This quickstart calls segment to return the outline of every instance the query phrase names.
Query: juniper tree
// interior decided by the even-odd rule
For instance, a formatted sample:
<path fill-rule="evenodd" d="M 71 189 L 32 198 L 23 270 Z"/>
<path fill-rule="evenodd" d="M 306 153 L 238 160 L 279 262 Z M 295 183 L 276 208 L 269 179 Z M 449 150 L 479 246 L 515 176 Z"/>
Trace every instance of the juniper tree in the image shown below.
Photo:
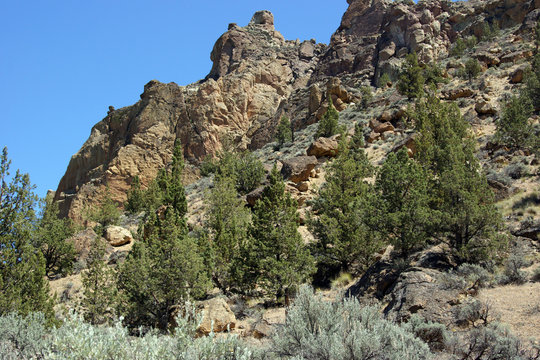
<path fill-rule="evenodd" d="M 432 209 L 436 211 L 436 220 L 433 224 L 433 228 L 438 230 L 439 234 L 447 237 L 452 247 L 461 255 L 474 257 L 483 253 L 494 243 L 490 242 L 501 218 L 493 204 L 493 194 L 488 185 L 479 163 L 474 154 L 474 143 L 469 133 L 467 124 L 463 119 L 458 107 L 454 104 L 442 102 L 433 96 L 424 101 L 418 102 L 412 115 L 416 128 L 420 135 L 416 143 L 417 151 L 415 156 L 422 166 L 431 172 L 430 185 L 432 196 L 430 200 Z"/>
<path fill-rule="evenodd" d="M 313 203 L 313 211 L 315 216 L 310 218 L 308 223 L 317 240 L 313 246 L 313 251 L 317 259 L 319 268 L 348 270 L 355 262 L 359 262 L 361 267 L 368 266 L 371 256 L 378 248 L 380 244 L 376 235 L 370 231 L 366 219 L 371 212 L 371 186 L 363 180 L 372 174 L 373 170 L 362 148 L 349 148 L 350 143 L 343 139 L 340 143 L 338 156 L 331 165 L 326 177 L 326 182 L 319 192 L 318 196 Z"/>
<path fill-rule="evenodd" d="M 397 88 L 402 95 L 406 95 L 409 99 L 422 97 L 424 93 L 423 89 L 425 81 L 422 68 L 418 65 L 418 58 L 415 52 L 406 56 L 405 63 L 399 77 Z"/>
<path fill-rule="evenodd" d="M 207 255 L 210 259 L 212 278 L 217 286 L 223 290 L 227 290 L 231 287 L 238 287 L 242 279 L 242 275 L 239 273 L 242 266 L 238 262 L 242 262 L 241 253 L 246 247 L 249 240 L 248 235 L 248 227 L 250 219 L 249 210 L 246 209 L 244 203 L 239 197 L 234 185 L 233 179 L 226 177 L 219 177 L 214 180 L 214 187 L 208 195 L 206 202 L 207 206 L 205 225 L 210 234 L 210 253 Z"/>
<path fill-rule="evenodd" d="M 278 144 L 278 148 L 280 148 L 283 144 L 287 142 L 292 141 L 292 135 L 291 123 L 289 119 L 286 115 L 283 115 L 280 120 L 278 127 L 277 126 L 276 140 Z"/>
<path fill-rule="evenodd" d="M 86 210 L 86 218 L 98 224 L 95 228 L 97 234 L 103 234 L 108 226 L 113 225 L 117 223 L 120 217 L 120 211 L 117 206 L 116 202 L 112 199 L 110 189 L 111 188 L 107 187 L 106 188 L 102 195 L 101 204 L 96 208 L 91 208 Z"/>
<path fill-rule="evenodd" d="M 429 206 L 428 185 L 428 174 L 417 162 L 409 158 L 406 150 L 402 149 L 396 153 L 390 153 L 385 162 L 378 173 L 375 185 L 376 201 L 374 211 L 377 215 L 374 223 L 385 236 L 400 252 L 402 256 L 406 256 L 414 248 L 425 243 L 430 233 L 429 228 L 431 220 L 431 211 Z"/>
<path fill-rule="evenodd" d="M 118 285 L 124 296 L 126 308 L 126 320 L 130 326 L 148 325 L 158 327 L 163 330 L 167 329 L 170 312 L 173 306 L 181 304 L 189 298 L 202 296 L 208 287 L 209 282 L 196 241 L 193 237 L 189 236 L 185 218 L 187 207 L 185 192 L 182 182 L 183 157 L 180 145 L 177 143 L 174 150 L 171 170 L 161 170 L 156 181 L 155 200 L 161 200 L 159 211 L 151 208 L 142 227 L 142 240 L 135 243 L 124 264 L 120 267 Z"/>
<path fill-rule="evenodd" d="M 328 106 L 327 110 L 323 116 L 319 121 L 318 127 L 314 138 L 323 137 L 329 137 L 339 132 L 339 128 L 338 124 L 339 118 L 339 114 L 333 104 L 330 94 L 328 94 Z"/>
<path fill-rule="evenodd" d="M 93 324 L 102 324 L 115 317 L 118 298 L 118 291 L 116 285 L 116 276 L 115 271 L 106 264 L 104 260 L 105 250 L 105 244 L 102 239 L 98 237 L 94 241 L 91 246 L 87 260 L 88 270 L 82 273 L 83 297 L 81 304 L 84 310 L 84 316 L 86 320 Z"/>
<path fill-rule="evenodd" d="M 131 213 L 137 213 L 143 210 L 145 205 L 144 192 L 141 188 L 139 176 L 135 176 L 132 181 L 130 188 L 127 195 L 127 200 L 125 206 L 125 210 Z"/>
<path fill-rule="evenodd" d="M 264 175 L 264 167 L 261 161 L 256 158 L 254 154 L 250 152 L 238 153 L 230 151 L 225 151 L 219 155 L 220 159 L 217 165 L 216 177 L 228 178 L 232 179 L 238 192 L 242 194 L 247 194 L 259 186 Z"/>
<path fill-rule="evenodd" d="M 290 292 L 293 288 L 309 279 L 314 271 L 314 261 L 303 241 L 298 229 L 298 223 L 297 204 L 285 190 L 285 185 L 275 165 L 269 177 L 269 184 L 264 190 L 262 196 L 257 202 L 253 210 L 253 219 L 250 231 L 253 243 L 252 264 L 256 282 L 263 290 L 279 299 Z"/>
<path fill-rule="evenodd" d="M 496 130 L 495 137 L 496 141 L 512 148 L 527 148 L 534 144 L 534 136 L 535 138 L 534 128 L 529 121 L 530 116 L 532 116 L 534 109 L 529 98 L 523 95 L 517 96 L 513 95 L 506 103 L 500 119 L 496 123 Z"/>
<path fill-rule="evenodd" d="M 166 331 L 168 326 L 170 313 L 174 305 L 182 304 L 188 299 L 201 297 L 207 291 L 209 283 L 195 239 L 189 236 L 183 221 L 178 222 L 179 215 L 174 207 L 170 206 L 164 212 L 158 216 L 154 214 L 150 217 L 153 225 L 143 240 L 135 243 L 124 264 L 120 267 L 118 285 L 125 298 L 125 314 L 128 325 L 136 327 L 141 325 L 154 326 Z"/>
<path fill-rule="evenodd" d="M 76 252 L 72 242 L 65 241 L 74 234 L 74 223 L 68 218 L 59 219 L 59 211 L 58 204 L 54 202 L 51 198 L 46 198 L 41 218 L 39 219 L 37 231 L 35 232 L 34 241 L 35 246 L 41 250 L 45 260 L 45 267 L 46 275 L 50 278 L 57 274 L 66 275 L 71 272 L 76 256 Z"/>
<path fill-rule="evenodd" d="M 40 251 L 34 247 L 31 241 L 31 237 L 35 227 L 35 216 L 34 209 L 37 198 L 33 192 L 34 187 L 31 183 L 28 174 L 23 174 L 18 171 L 11 177 L 9 171 L 11 162 L 8 158 L 7 148 L 4 148 L 0 157 L 0 316 L 16 311 L 24 315 L 29 313 L 39 311 L 44 313 L 48 319 L 53 319 L 52 300 L 48 297 L 49 287 L 45 279 L 45 261 Z"/>

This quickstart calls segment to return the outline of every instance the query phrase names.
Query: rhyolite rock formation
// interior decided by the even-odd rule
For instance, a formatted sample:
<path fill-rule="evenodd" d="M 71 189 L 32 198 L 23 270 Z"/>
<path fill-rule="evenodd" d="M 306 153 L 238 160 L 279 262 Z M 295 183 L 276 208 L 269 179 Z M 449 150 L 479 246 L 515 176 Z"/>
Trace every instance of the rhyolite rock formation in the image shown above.
<path fill-rule="evenodd" d="M 110 108 L 106 117 L 94 126 L 87 141 L 72 158 L 55 194 L 63 214 L 81 222 L 86 207 L 99 202 L 104 189 L 108 187 L 114 201 L 123 202 L 133 176 L 138 175 L 144 186 L 153 179 L 160 168 L 167 166 L 171 159 L 174 141 L 181 140 L 187 162 L 196 165 L 208 154 L 215 154 L 226 143 L 240 149 L 256 149 L 273 140 L 277 124 L 283 114 L 287 114 L 294 128 L 299 129 L 320 119 L 327 107 L 327 97 L 331 96 L 336 107 L 340 112 L 360 99 L 359 85 L 374 83 L 383 72 L 395 77 L 407 53 L 416 52 L 422 62 L 428 62 L 447 55 L 450 45 L 458 36 L 481 35 L 486 23 L 501 27 L 520 26 L 523 31 L 535 25 L 540 13 L 540 0 L 471 0 L 467 2 L 453 2 L 442 0 L 425 0 L 417 4 L 384 0 L 348 0 L 349 7 L 328 46 L 310 41 L 287 41 L 274 27 L 273 15 L 267 11 L 257 12 L 247 26 L 229 25 L 228 29 L 217 41 L 211 53 L 213 66 L 206 78 L 196 83 L 185 86 L 153 80 L 146 84 L 140 100 L 134 105 L 119 109 Z M 528 55 L 516 50 L 514 53 L 495 55 L 501 63 Z M 492 66 L 494 60 L 487 53 L 476 56 L 488 66 Z M 449 94 L 449 98 L 466 95 Z"/>

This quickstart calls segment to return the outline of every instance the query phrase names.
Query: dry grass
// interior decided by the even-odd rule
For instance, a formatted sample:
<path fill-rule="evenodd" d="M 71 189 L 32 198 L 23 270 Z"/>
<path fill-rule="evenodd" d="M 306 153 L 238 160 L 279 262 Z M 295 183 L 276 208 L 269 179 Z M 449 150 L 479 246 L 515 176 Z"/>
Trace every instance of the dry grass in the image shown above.
<path fill-rule="evenodd" d="M 512 328 L 513 332 L 524 340 L 528 340 L 532 338 L 540 341 L 540 283 L 527 283 L 520 285 L 510 285 L 488 289 L 482 289 L 478 296 L 479 300 L 490 303 L 495 314 L 499 317 L 500 321 L 506 323 Z"/>

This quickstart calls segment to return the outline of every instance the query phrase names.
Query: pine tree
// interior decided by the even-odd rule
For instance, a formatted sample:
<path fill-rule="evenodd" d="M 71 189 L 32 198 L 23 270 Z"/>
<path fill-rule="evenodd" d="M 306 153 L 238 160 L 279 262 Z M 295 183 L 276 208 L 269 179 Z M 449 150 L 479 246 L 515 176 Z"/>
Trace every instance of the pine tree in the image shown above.
<path fill-rule="evenodd" d="M 83 293 L 84 297 L 81 304 L 84 309 L 84 315 L 86 320 L 95 325 L 104 323 L 113 319 L 115 315 L 118 298 L 118 291 L 116 285 L 116 275 L 113 269 L 108 266 L 103 259 L 105 254 L 105 243 L 98 236 L 92 244 L 87 260 L 88 270 L 82 273 Z"/>
<path fill-rule="evenodd" d="M 341 270 L 348 270 L 354 263 L 359 262 L 361 268 L 369 265 L 370 258 L 380 245 L 376 235 L 371 232 L 367 224 L 367 218 L 371 211 L 371 186 L 362 179 L 372 175 L 373 169 L 361 147 L 355 147 L 353 143 L 342 140 L 340 144 L 339 154 L 332 164 L 326 176 L 326 183 L 321 189 L 313 204 L 313 210 L 316 216 L 309 219 L 309 226 L 317 239 L 313 250 L 320 267 Z"/>
<path fill-rule="evenodd" d="M 257 283 L 266 292 L 275 296 L 277 300 L 286 295 L 298 285 L 306 281 L 314 273 L 314 261 L 303 241 L 298 229 L 298 217 L 296 204 L 289 194 L 285 192 L 285 185 L 275 165 L 269 177 L 269 184 L 265 189 L 262 196 L 255 205 L 253 212 L 253 221 L 250 231 L 254 250 L 253 256 Z"/>
<path fill-rule="evenodd" d="M 328 94 L 328 109 L 320 120 L 318 126 L 315 136 L 315 138 L 322 137 L 329 137 L 339 132 L 339 127 L 338 123 L 339 119 L 339 114 L 333 104 L 330 94 Z"/>
<path fill-rule="evenodd" d="M 286 115 L 283 115 L 280 120 L 277 130 L 276 136 L 276 140 L 278 144 L 278 149 L 282 146 L 283 146 L 284 143 L 292 141 L 292 135 L 291 123 L 289 119 Z"/>
<path fill-rule="evenodd" d="M 425 243 L 430 234 L 429 227 L 431 221 L 431 210 L 429 206 L 428 185 L 428 174 L 417 162 L 409 158 L 405 149 L 401 149 L 398 153 L 390 153 L 378 174 L 375 185 L 376 197 L 376 205 L 374 209 L 377 216 L 374 223 L 384 235 L 404 257 L 414 248 Z"/>
<path fill-rule="evenodd" d="M 403 69 L 399 76 L 397 87 L 398 91 L 403 95 L 405 95 L 410 99 L 423 97 L 424 93 L 423 89 L 425 81 L 422 68 L 418 65 L 418 58 L 415 52 L 407 55 Z"/>
<path fill-rule="evenodd" d="M 223 290 L 227 290 L 231 287 L 236 287 L 241 286 L 242 275 L 239 272 L 242 266 L 241 252 L 246 248 L 248 240 L 248 228 L 250 220 L 249 210 L 246 209 L 243 201 L 239 198 L 232 179 L 225 177 L 219 177 L 214 180 L 214 187 L 207 198 L 206 227 L 209 230 L 211 247 L 209 256 L 212 260 L 212 277 L 216 285 Z"/>
<path fill-rule="evenodd" d="M 59 219 L 59 213 L 58 204 L 47 198 L 42 213 L 35 236 L 34 242 L 35 246 L 41 250 L 45 260 L 45 265 L 46 275 L 50 278 L 56 274 L 68 275 L 71 271 L 76 257 L 76 252 L 72 243 L 65 241 L 74 234 L 74 226 L 71 220 L 67 218 Z"/>
<path fill-rule="evenodd" d="M 48 319 L 53 320 L 52 300 L 48 296 L 49 286 L 45 279 L 45 261 L 40 251 L 31 244 L 31 237 L 35 227 L 35 217 L 34 208 L 37 198 L 34 193 L 28 174 L 23 174 L 18 171 L 10 178 L 9 168 L 11 162 L 8 158 L 7 148 L 4 148 L 0 158 L 0 315 L 5 315 L 12 312 L 18 312 L 23 315 L 38 311 L 43 312 Z"/>

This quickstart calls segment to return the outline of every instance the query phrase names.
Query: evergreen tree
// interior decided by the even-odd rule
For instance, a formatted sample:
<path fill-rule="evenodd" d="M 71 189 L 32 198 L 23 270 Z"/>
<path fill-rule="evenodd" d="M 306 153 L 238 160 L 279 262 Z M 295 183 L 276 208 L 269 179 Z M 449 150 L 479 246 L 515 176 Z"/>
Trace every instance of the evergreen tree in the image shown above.
<path fill-rule="evenodd" d="M 278 149 L 282 146 L 283 146 L 284 143 L 292 141 L 292 134 L 291 123 L 289 119 L 286 115 L 283 115 L 280 120 L 277 130 L 276 136 L 276 140 L 278 144 Z"/>
<path fill-rule="evenodd" d="M 95 228 L 96 233 L 100 234 L 104 234 L 107 227 L 113 225 L 117 223 L 120 217 L 120 211 L 111 196 L 110 189 L 107 187 L 105 190 L 101 203 L 101 205 L 94 209 L 88 209 L 86 215 L 87 219 L 88 219 L 99 224 Z"/>
<path fill-rule="evenodd" d="M 415 52 L 407 55 L 405 60 L 405 64 L 403 65 L 403 69 L 400 74 L 397 86 L 398 91 L 403 95 L 405 95 L 410 99 L 423 97 L 424 93 L 423 89 L 425 81 L 422 68 L 418 65 L 418 58 Z"/>
<path fill-rule="evenodd" d="M 253 212 L 253 221 L 249 232 L 252 238 L 254 253 L 250 254 L 254 262 L 254 271 L 258 285 L 266 292 L 275 296 L 277 300 L 286 295 L 295 287 L 308 279 L 314 271 L 314 261 L 303 241 L 298 229 L 298 224 L 297 204 L 285 190 L 285 185 L 275 165 L 269 177 L 269 184 L 265 189 L 262 196 L 255 205 Z"/>
<path fill-rule="evenodd" d="M 141 188 L 140 184 L 140 180 L 138 176 L 135 176 L 132 181 L 130 189 L 127 195 L 127 201 L 125 205 L 125 210 L 131 213 L 135 214 L 143 210 L 145 205 L 144 192 Z"/>
<path fill-rule="evenodd" d="M 128 325 L 136 327 L 142 325 L 155 326 L 163 330 L 167 330 L 170 312 L 174 305 L 182 304 L 188 299 L 202 297 L 208 288 L 209 283 L 195 239 L 187 235 L 187 229 L 183 225 L 184 221 L 178 222 L 179 215 L 174 207 L 169 206 L 161 216 L 152 215 L 150 219 L 154 224 L 144 240 L 135 243 L 125 262 L 119 270 L 119 287 L 124 293 L 126 304 L 126 321 Z"/>
<path fill-rule="evenodd" d="M 182 175 L 184 167 L 184 163 L 182 147 L 179 141 L 177 141 L 174 146 L 172 162 L 170 171 L 163 169 L 159 172 L 156 180 L 162 195 L 161 197 L 162 205 L 169 205 L 173 207 L 177 215 L 181 218 L 183 218 L 187 212 L 187 205 L 185 191 L 182 181 Z"/>
<path fill-rule="evenodd" d="M 328 94 L 328 109 L 320 120 L 318 126 L 315 136 L 315 138 L 322 137 L 329 137 L 339 132 L 339 128 L 338 124 L 339 118 L 339 114 L 333 104 L 330 94 Z"/>
<path fill-rule="evenodd" d="M 104 323 L 111 320 L 115 315 L 118 298 L 118 291 L 116 285 L 116 275 L 113 269 L 108 266 L 103 259 L 105 254 L 105 243 L 98 236 L 92 244 L 87 260 L 88 270 L 82 273 L 83 296 L 82 305 L 84 309 L 84 315 L 86 320 L 95 325 Z"/>
<path fill-rule="evenodd" d="M 74 232 L 74 226 L 71 220 L 67 218 L 59 219 L 59 213 L 58 204 L 51 199 L 47 198 L 42 212 L 42 216 L 38 224 L 34 242 L 36 247 L 40 249 L 45 259 L 45 265 L 46 275 L 50 278 L 56 274 L 68 275 L 71 271 L 76 257 L 76 252 L 72 243 L 65 241 L 72 236 Z"/>
<path fill-rule="evenodd" d="M 534 144 L 534 139 L 535 135 L 533 126 L 529 121 L 530 116 L 532 116 L 534 109 L 529 98 L 527 96 L 521 95 L 518 97 L 513 95 L 505 105 L 502 115 L 495 125 L 497 125 L 495 137 L 496 141 L 512 148 L 527 148 Z"/>
<path fill-rule="evenodd" d="M 185 191 L 181 181 L 182 177 L 183 161 L 181 146 L 177 143 L 174 150 L 171 171 L 161 170 L 156 180 L 151 202 L 154 207 L 149 209 L 146 219 L 142 227 L 143 239 L 135 244 L 119 271 L 118 285 L 125 298 L 126 306 L 126 321 L 131 326 L 145 325 L 158 327 L 163 330 L 167 329 L 171 309 L 175 305 L 181 304 L 187 299 L 204 295 L 209 283 L 206 270 L 195 239 L 189 236 L 185 217 L 187 210 Z M 159 207 L 159 211 L 154 210 Z"/>
<path fill-rule="evenodd" d="M 380 245 L 376 235 L 369 230 L 367 223 L 367 217 L 372 212 L 371 205 L 371 186 L 362 179 L 371 176 L 373 169 L 362 148 L 348 148 L 352 145 L 343 139 L 340 143 L 339 155 L 332 163 L 326 177 L 326 183 L 321 189 L 313 204 L 313 210 L 316 216 L 309 219 L 309 226 L 317 240 L 313 247 L 313 251 L 319 263 L 319 268 L 343 270 L 348 270 L 355 262 L 359 262 L 362 268 L 369 265 L 370 258 Z"/>
<path fill-rule="evenodd" d="M 417 103 L 413 118 L 420 136 L 416 144 L 417 150 L 416 159 L 433 174 L 430 179 L 431 197 L 431 206 L 436 212 L 436 222 L 432 225 L 442 235 L 446 236 L 453 248 L 466 259 L 472 259 L 476 256 L 484 256 L 494 243 L 490 241 L 499 225 L 500 217 L 493 203 L 493 194 L 488 185 L 479 163 L 474 154 L 474 143 L 469 134 L 467 124 L 461 116 L 459 109 L 455 104 L 446 104 L 434 97 L 430 97 L 424 101 Z"/>
<path fill-rule="evenodd" d="M 243 201 L 239 198 L 232 179 L 225 177 L 217 177 L 214 182 L 214 186 L 207 199 L 206 226 L 210 233 L 210 241 L 211 247 L 210 252 L 207 256 L 211 258 L 211 268 L 212 277 L 216 285 L 223 290 L 227 290 L 231 287 L 238 287 L 242 279 L 242 275 L 239 273 L 242 266 L 241 252 L 246 248 L 248 240 L 248 228 L 250 220 L 249 210 L 246 209 Z"/>
<path fill-rule="evenodd" d="M 377 216 L 374 222 L 380 230 L 400 252 L 404 257 L 417 246 L 423 244 L 429 236 L 429 225 L 431 221 L 428 192 L 428 175 L 417 162 L 409 158 L 405 149 L 401 149 L 398 153 L 390 153 L 377 175 L 375 188 L 376 194 L 376 205 L 374 209 Z"/>
<path fill-rule="evenodd" d="M 232 179 L 238 192 L 242 194 L 247 194 L 259 186 L 264 175 L 264 167 L 261 161 L 256 158 L 254 154 L 250 152 L 238 153 L 230 151 L 225 151 L 219 155 L 220 159 L 217 166 L 216 177 L 219 178 L 227 178 Z"/>
<path fill-rule="evenodd" d="M 0 157 L 0 311 L 0 315 L 5 315 L 12 312 L 18 312 L 23 315 L 37 311 L 43 312 L 49 319 L 53 320 L 52 300 L 48 296 L 49 286 L 45 279 L 45 261 L 40 251 L 31 244 L 31 237 L 35 227 L 35 217 L 34 208 L 37 198 L 34 193 L 28 174 L 23 174 L 18 171 L 10 178 L 9 170 L 11 161 L 8 159 L 7 148 L 4 148 Z"/>

